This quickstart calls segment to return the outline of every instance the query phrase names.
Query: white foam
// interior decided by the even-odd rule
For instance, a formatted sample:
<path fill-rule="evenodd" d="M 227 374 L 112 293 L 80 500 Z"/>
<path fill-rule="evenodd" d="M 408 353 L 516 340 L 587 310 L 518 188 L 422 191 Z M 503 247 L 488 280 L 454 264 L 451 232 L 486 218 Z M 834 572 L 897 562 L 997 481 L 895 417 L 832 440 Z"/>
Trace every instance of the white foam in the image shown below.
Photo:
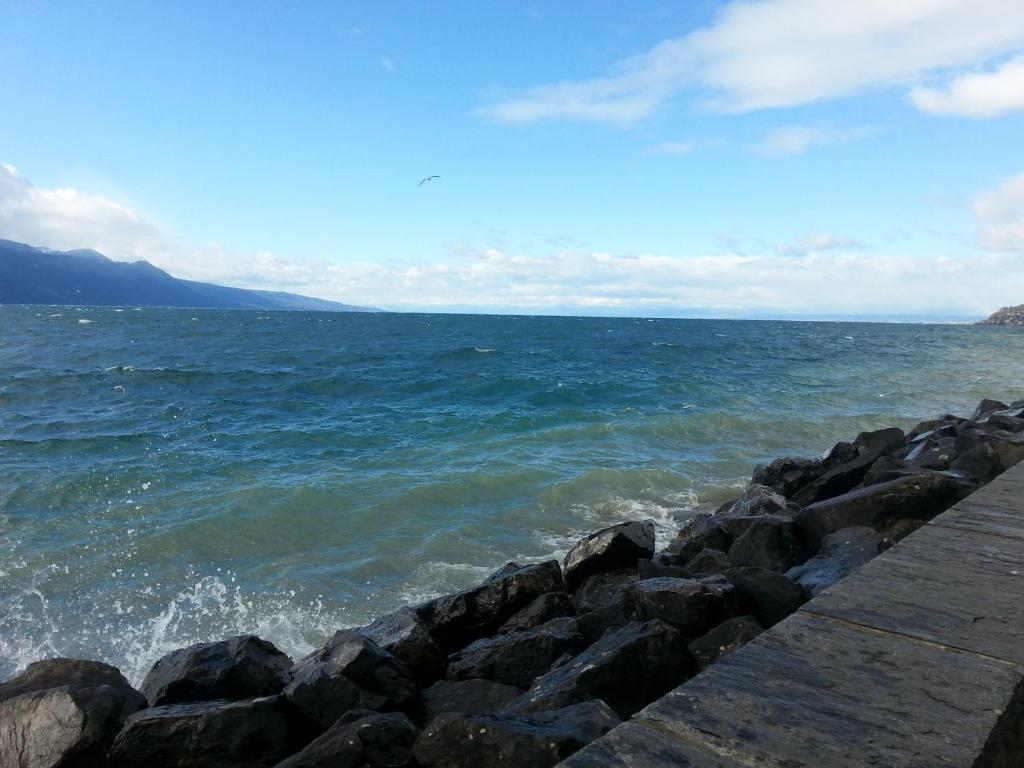
<path fill-rule="evenodd" d="M 84 319 L 78 319 L 77 323 L 82 324 L 89 324 L 93 322 L 92 320 Z"/>

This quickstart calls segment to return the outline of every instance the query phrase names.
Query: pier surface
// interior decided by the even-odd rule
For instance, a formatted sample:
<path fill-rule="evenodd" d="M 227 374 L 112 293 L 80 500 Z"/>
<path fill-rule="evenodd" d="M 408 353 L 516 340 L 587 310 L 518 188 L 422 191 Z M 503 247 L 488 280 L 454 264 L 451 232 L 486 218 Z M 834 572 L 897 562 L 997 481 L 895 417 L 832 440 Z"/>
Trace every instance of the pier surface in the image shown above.
<path fill-rule="evenodd" d="M 1024 764 L 1024 462 L 1011 469 L 805 605 L 798 612 L 640 712 L 563 763 L 564 768 L 753 768 L 849 768 L 868 766 L 875 768 L 1021 768 Z"/>

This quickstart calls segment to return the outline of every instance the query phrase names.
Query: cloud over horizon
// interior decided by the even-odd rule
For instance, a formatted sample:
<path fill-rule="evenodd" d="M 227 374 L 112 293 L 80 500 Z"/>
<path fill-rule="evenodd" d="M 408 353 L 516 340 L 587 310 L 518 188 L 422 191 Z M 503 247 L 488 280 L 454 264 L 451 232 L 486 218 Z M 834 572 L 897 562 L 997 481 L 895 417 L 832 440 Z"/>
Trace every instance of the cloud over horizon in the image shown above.
<path fill-rule="evenodd" d="M 943 103 L 972 102 L 966 109 L 993 109 L 995 104 L 1015 103 L 1012 97 L 974 95 L 1004 90 L 1008 82 L 1019 82 L 1013 70 L 986 76 L 999 82 L 964 82 L 954 70 L 977 66 L 1024 47 L 1024 5 L 1017 0 L 916 0 L 912 2 L 865 0 L 855 3 L 837 3 L 833 0 L 765 0 L 761 2 L 731 2 L 722 9 L 710 25 L 655 45 L 648 51 L 618 62 L 607 76 L 543 84 L 483 107 L 478 114 L 499 123 L 530 123 L 545 120 L 570 120 L 629 125 L 647 118 L 668 101 L 688 91 L 697 107 L 719 113 L 742 113 L 761 109 L 799 106 L 883 89 L 919 86 L 922 78 L 954 75 L 947 94 L 931 89 L 912 90 L 911 102 L 928 113 L 943 109 Z"/>

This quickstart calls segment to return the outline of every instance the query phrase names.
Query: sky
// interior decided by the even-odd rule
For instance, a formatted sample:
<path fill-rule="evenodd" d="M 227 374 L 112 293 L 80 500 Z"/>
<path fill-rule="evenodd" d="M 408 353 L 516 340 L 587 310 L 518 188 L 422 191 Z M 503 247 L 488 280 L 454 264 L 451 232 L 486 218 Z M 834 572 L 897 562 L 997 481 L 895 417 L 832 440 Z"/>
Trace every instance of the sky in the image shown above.
<path fill-rule="evenodd" d="M 297 293 L 396 310 L 743 317 L 866 316 L 976 317 L 1024 300 L 1024 4 L 1019 0 L 795 0 L 655 2 L 251 2 L 66 2 L 2 0 L 0 18 L 0 237 L 58 249 L 94 248 L 117 260 L 145 259 L 179 277 Z"/>

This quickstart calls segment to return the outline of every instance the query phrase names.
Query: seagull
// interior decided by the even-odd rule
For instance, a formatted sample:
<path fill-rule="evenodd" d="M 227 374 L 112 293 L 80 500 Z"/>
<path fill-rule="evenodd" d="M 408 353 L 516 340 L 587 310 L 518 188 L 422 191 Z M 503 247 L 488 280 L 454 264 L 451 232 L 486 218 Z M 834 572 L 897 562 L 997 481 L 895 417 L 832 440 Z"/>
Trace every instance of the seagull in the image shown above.
<path fill-rule="evenodd" d="M 433 175 L 424 178 L 419 182 L 417 186 L 422 186 L 422 184 L 428 181 L 441 178 L 441 177 L 437 175 Z"/>
<path fill-rule="evenodd" d="M 112 391 L 116 391 L 120 392 L 121 396 L 125 394 L 125 389 L 124 385 L 120 384 L 118 384 L 111 388 Z"/>

